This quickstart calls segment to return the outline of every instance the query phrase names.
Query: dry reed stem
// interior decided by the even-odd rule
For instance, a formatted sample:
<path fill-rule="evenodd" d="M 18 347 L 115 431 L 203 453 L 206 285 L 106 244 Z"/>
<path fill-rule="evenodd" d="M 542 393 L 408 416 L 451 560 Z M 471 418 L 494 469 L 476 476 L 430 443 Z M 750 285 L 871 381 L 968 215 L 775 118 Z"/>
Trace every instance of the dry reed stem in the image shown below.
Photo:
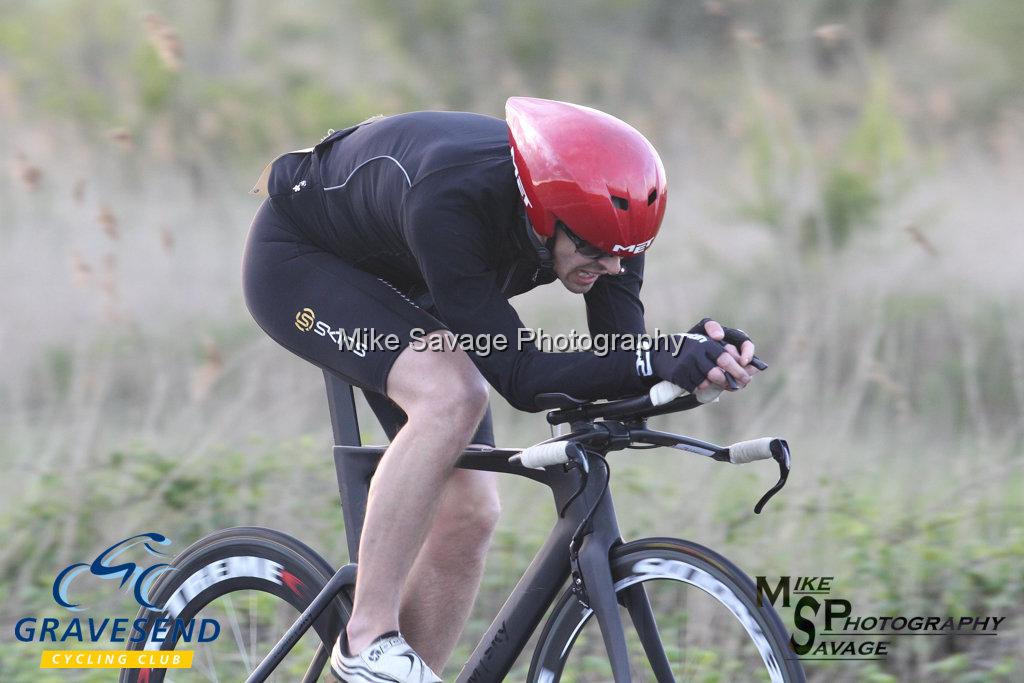
<path fill-rule="evenodd" d="M 838 23 L 820 25 L 812 31 L 813 35 L 826 48 L 834 48 L 847 40 L 849 34 L 845 25 Z"/>
<path fill-rule="evenodd" d="M 126 152 L 135 150 L 135 139 L 133 134 L 128 128 L 115 128 L 107 131 L 107 137 L 119 145 L 118 146 Z"/>
<path fill-rule="evenodd" d="M 1020 331 L 1007 324 L 1008 352 L 1010 360 L 1010 368 L 1013 392 L 1016 400 L 1018 417 L 1017 422 L 1018 434 L 1024 438 L 1024 336 Z"/>
<path fill-rule="evenodd" d="M 963 391 L 967 402 L 968 412 L 983 445 L 990 444 L 992 434 L 988 419 L 985 414 L 978 374 L 978 351 L 975 337 L 970 331 L 962 329 L 963 325 L 953 325 L 952 327 L 960 342 L 962 362 L 964 369 Z"/>
<path fill-rule="evenodd" d="M 92 285 L 93 271 L 92 267 L 88 264 L 80 252 L 76 251 L 71 253 L 69 265 L 72 277 L 72 281 L 78 288 L 87 289 Z"/>
<path fill-rule="evenodd" d="M 171 71 L 179 71 L 183 63 L 183 52 L 180 39 L 175 29 L 163 18 L 155 13 L 149 13 L 144 19 L 144 27 L 148 38 L 164 66 Z"/>
<path fill-rule="evenodd" d="M 939 251 L 935 245 L 928 239 L 917 225 L 912 223 L 905 226 L 905 229 L 913 242 L 923 249 L 928 255 L 934 258 L 939 256 Z"/>
<path fill-rule="evenodd" d="M 204 337 L 202 341 L 204 359 L 201 365 L 193 371 L 191 382 L 191 397 L 194 402 L 201 402 L 208 396 L 210 391 L 223 374 L 224 368 L 224 361 L 221 351 L 212 338 Z"/>
<path fill-rule="evenodd" d="M 117 260 L 115 254 L 108 252 L 103 256 L 101 276 L 98 281 L 98 288 L 103 298 L 104 310 L 104 317 L 110 322 L 121 322 L 125 319 L 121 309 L 119 281 L 117 267 Z"/>
<path fill-rule="evenodd" d="M 87 183 L 85 179 L 79 179 L 72 185 L 72 198 L 75 203 L 79 205 L 83 204 L 84 202 Z"/>
<path fill-rule="evenodd" d="M 740 46 L 749 48 L 758 49 L 763 48 L 763 41 L 759 33 L 753 30 L 744 28 L 735 28 L 732 33 L 733 40 Z"/>
<path fill-rule="evenodd" d="M 97 221 L 105 235 L 110 239 L 116 241 L 120 236 L 117 218 L 109 205 L 103 203 L 97 216 Z"/>
<path fill-rule="evenodd" d="M 710 16 L 722 17 L 726 17 L 729 13 L 724 3 L 720 0 L 705 0 L 703 7 L 704 13 Z"/>
<path fill-rule="evenodd" d="M 31 163 L 23 152 L 15 152 L 14 161 L 14 173 L 17 178 L 28 191 L 32 192 L 38 190 L 41 184 L 43 173 L 39 167 Z"/>
<path fill-rule="evenodd" d="M 151 378 L 150 389 L 148 393 L 149 399 L 141 421 L 140 433 L 155 436 L 158 440 L 159 436 L 157 429 L 159 418 L 163 417 L 170 394 L 171 383 L 169 374 L 166 370 L 158 368 L 148 373 Z"/>
<path fill-rule="evenodd" d="M 175 235 L 166 226 L 162 226 L 159 228 L 161 245 L 165 253 L 169 254 L 173 252 L 175 245 Z"/>
<path fill-rule="evenodd" d="M 841 390 L 846 400 L 836 407 L 837 417 L 834 421 L 834 434 L 839 438 L 848 440 L 861 407 L 870 390 L 871 384 L 869 369 L 876 362 L 874 349 L 886 331 L 880 306 L 872 306 L 868 308 L 872 313 L 862 324 L 860 337 L 852 341 L 859 347 L 853 371 L 849 375 L 849 381 L 841 386 Z M 840 386 L 837 382 L 834 388 L 838 391 Z"/>

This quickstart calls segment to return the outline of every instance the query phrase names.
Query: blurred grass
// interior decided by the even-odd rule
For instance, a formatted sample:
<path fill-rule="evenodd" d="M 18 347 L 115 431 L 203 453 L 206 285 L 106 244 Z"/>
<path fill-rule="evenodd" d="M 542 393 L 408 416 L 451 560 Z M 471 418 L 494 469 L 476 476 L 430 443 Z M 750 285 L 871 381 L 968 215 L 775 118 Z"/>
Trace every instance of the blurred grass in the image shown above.
<path fill-rule="evenodd" d="M 860 614 L 1007 615 L 998 639 L 899 639 L 888 662 L 815 666 L 812 681 L 1020 681 L 1024 528 L 1024 312 L 1018 254 L 1024 253 L 1022 182 L 1021 16 L 1018 0 L 681 2 L 499 3 L 492 0 L 434 0 L 422 3 L 201 3 L 8 1 L 0 18 L 0 144 L 10 176 L 0 187 L 0 378 L 0 462 L 12 475 L 0 480 L 0 681 L 38 680 L 37 649 L 12 643 L 11 625 L 20 614 L 57 615 L 48 588 L 57 569 L 131 533 L 152 529 L 168 534 L 179 550 L 209 530 L 239 524 L 267 524 L 302 537 L 337 565 L 344 559 L 321 374 L 273 345 L 250 321 L 241 302 L 238 263 L 252 205 L 243 195 L 266 160 L 371 114 L 422 108 L 468 109 L 499 115 L 506 95 L 527 94 L 587 102 L 634 122 L 663 152 L 674 199 L 647 270 L 648 326 L 681 330 L 707 313 L 750 330 L 771 368 L 744 394 L 660 425 L 720 442 L 782 433 L 794 447 L 795 469 L 789 488 L 758 518 L 749 509 L 772 479 L 764 468 L 734 469 L 654 451 L 615 457 L 613 486 L 625 536 L 679 535 L 715 547 L 752 574 L 832 575 Z M 478 604 L 453 661 L 463 661 L 553 522 L 544 492 L 522 481 L 502 482 L 505 509 Z M 554 331 L 585 328 L 581 305 L 569 295 L 545 290 L 516 300 L 526 322 Z M 499 442 L 522 446 L 547 436 L 540 418 L 516 413 L 495 400 Z M 381 442 L 379 431 L 364 417 L 365 440 Z"/>

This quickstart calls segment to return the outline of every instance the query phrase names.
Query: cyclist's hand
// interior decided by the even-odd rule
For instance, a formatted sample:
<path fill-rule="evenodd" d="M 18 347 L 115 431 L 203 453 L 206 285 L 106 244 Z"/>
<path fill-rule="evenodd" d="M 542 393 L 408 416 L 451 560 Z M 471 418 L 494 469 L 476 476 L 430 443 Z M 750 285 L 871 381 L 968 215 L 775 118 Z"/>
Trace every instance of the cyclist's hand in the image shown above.
<path fill-rule="evenodd" d="M 703 334 L 721 343 L 733 362 L 725 358 L 716 359 L 717 368 L 712 369 L 706 378 L 697 389 L 705 389 L 713 385 L 723 389 L 731 389 L 725 375 L 727 371 L 734 379 L 739 388 L 745 387 L 758 370 L 750 364 L 755 352 L 755 345 L 746 333 L 741 329 L 726 327 L 711 318 L 705 318 L 688 331 L 692 334 Z"/>
<path fill-rule="evenodd" d="M 704 335 L 694 333 L 690 334 L 676 334 L 667 339 L 669 343 L 660 345 L 650 350 L 639 351 L 637 366 L 639 374 L 646 376 L 653 375 L 672 382 L 690 392 L 694 392 L 719 367 L 717 363 L 720 358 L 725 359 L 734 364 L 734 360 L 721 343 Z M 723 374 L 721 380 L 723 389 L 728 388 Z"/>

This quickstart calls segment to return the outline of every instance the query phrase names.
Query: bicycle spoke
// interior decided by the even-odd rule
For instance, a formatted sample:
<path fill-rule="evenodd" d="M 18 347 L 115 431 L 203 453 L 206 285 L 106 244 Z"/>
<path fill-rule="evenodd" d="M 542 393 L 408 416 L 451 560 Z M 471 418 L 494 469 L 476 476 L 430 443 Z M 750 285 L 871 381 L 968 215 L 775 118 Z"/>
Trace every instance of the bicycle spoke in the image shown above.
<path fill-rule="evenodd" d="M 253 667 L 251 665 L 249 654 L 242 640 L 241 630 L 230 595 L 225 595 L 223 599 L 225 604 L 231 630 L 240 654 L 243 660 L 243 664 L 247 671 L 251 671 Z"/>
<path fill-rule="evenodd" d="M 252 649 L 250 654 L 253 661 L 257 660 L 259 653 L 257 652 L 258 638 L 258 620 L 256 614 L 256 604 L 258 599 L 257 595 L 253 593 L 248 596 L 249 608 L 249 642 Z"/>
<path fill-rule="evenodd" d="M 215 663 L 213 660 L 210 648 L 203 648 L 203 654 L 206 661 L 206 666 L 204 666 L 204 673 L 206 673 L 211 683 L 219 683 L 219 677 L 217 676 Z"/>
<path fill-rule="evenodd" d="M 319 678 L 330 656 L 330 649 L 321 641 L 320 641 L 304 676 L 301 683 L 315 683 Z"/>

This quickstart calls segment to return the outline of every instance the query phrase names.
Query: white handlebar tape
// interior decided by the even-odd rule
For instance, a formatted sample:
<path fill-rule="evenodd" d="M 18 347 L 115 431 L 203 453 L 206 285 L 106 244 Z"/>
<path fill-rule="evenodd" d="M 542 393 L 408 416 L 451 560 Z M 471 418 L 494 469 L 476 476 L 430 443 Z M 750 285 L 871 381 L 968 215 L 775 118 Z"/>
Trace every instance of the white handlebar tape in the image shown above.
<path fill-rule="evenodd" d="M 739 442 L 728 447 L 730 462 L 737 464 L 743 464 L 763 459 L 767 459 L 772 457 L 771 444 L 775 439 L 774 437 L 766 437 L 752 440 Z"/>
<path fill-rule="evenodd" d="M 568 463 L 569 458 L 567 452 L 569 443 L 565 441 L 550 442 L 529 447 L 511 458 L 512 461 L 517 461 L 529 468 L 542 469 L 546 466 Z"/>
<path fill-rule="evenodd" d="M 684 393 L 684 389 L 667 380 L 658 383 L 650 388 L 649 396 L 653 407 L 663 405 L 673 400 Z"/>
<path fill-rule="evenodd" d="M 704 404 L 717 401 L 720 395 L 725 390 L 713 385 L 703 389 L 698 389 L 694 394 L 699 403 Z"/>
<path fill-rule="evenodd" d="M 658 383 L 650 388 L 649 394 L 652 406 L 658 406 L 666 404 L 686 392 L 685 390 L 671 382 L 666 380 Z M 718 399 L 723 390 L 714 386 L 705 389 L 697 390 L 694 394 L 697 400 L 702 404 L 712 402 Z"/>

